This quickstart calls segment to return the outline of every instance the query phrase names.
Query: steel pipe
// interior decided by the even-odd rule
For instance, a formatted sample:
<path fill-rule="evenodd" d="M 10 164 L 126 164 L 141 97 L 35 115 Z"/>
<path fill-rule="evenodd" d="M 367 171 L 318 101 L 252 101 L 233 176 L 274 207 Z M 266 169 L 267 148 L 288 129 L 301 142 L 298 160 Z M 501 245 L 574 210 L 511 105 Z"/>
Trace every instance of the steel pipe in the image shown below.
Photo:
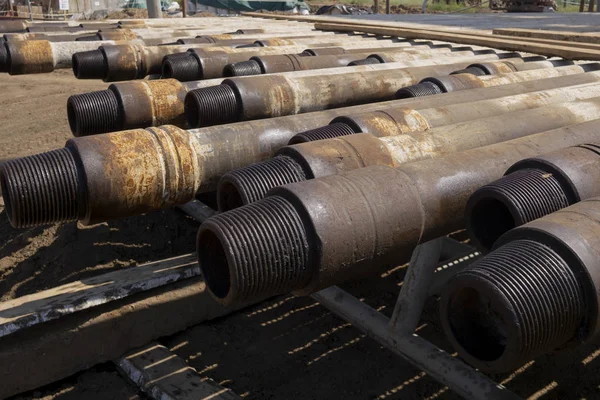
<path fill-rule="evenodd" d="M 399 64 L 393 63 L 328 69 L 327 75 L 318 70 L 304 71 L 279 75 L 265 75 L 249 77 L 237 77 L 224 80 L 222 85 L 190 91 L 185 100 L 186 116 L 190 127 L 199 127 L 255 119 L 283 116 L 364 103 L 388 100 L 393 98 L 399 89 L 420 80 L 422 76 L 435 75 L 446 75 L 457 69 L 462 68 L 476 58 L 487 60 L 501 58 L 507 56 L 519 56 L 512 53 L 457 57 L 441 57 L 435 60 L 415 60 L 422 66 L 404 68 L 410 61 Z"/>
<path fill-rule="evenodd" d="M 330 125 L 330 129 L 345 136 L 282 147 L 273 159 L 228 172 L 219 182 L 218 195 L 219 210 L 226 211 L 262 199 L 272 188 L 290 183 L 322 177 L 372 165 L 385 165 L 396 167 L 402 164 L 429 158 L 437 158 L 446 154 L 489 145 L 544 131 L 600 118 L 600 85 L 558 90 L 554 93 L 535 93 L 507 98 L 455 105 L 419 111 L 403 107 L 384 111 L 372 118 L 335 118 L 341 122 Z M 522 101 L 521 110 L 510 112 L 511 105 Z M 478 118 L 481 109 L 481 114 L 493 115 L 485 118 Z M 371 134 L 354 134 L 353 130 Z M 578 97 L 580 101 L 564 102 Z M 546 95 L 549 103 L 543 100 Z M 525 102 L 528 96 L 531 103 Z M 557 103 L 553 103 L 552 96 Z"/>
<path fill-rule="evenodd" d="M 201 225 L 196 239 L 199 264 L 211 294 L 222 304 L 235 304 L 255 298 L 291 292 L 302 296 L 360 276 L 366 276 L 406 262 L 415 246 L 458 229 L 462 226 L 464 209 L 468 197 L 478 188 L 500 177 L 503 173 L 507 162 L 513 162 L 567 146 L 584 143 L 596 138 L 600 120 L 554 130 L 468 151 L 452 154 L 442 158 L 406 164 L 398 168 L 379 166 L 362 168 L 342 174 L 282 186 L 274 189 L 262 200 L 210 218 Z"/>
<path fill-rule="evenodd" d="M 481 370 L 489 372 L 506 372 L 514 370 L 528 361 L 553 350 L 589 342 L 598 335 L 600 329 L 599 308 L 600 278 L 600 198 L 596 197 L 575 204 L 509 231 L 499 238 L 490 254 L 454 276 L 444 290 L 440 306 L 442 324 L 448 339 L 461 357 Z"/>
<path fill-rule="evenodd" d="M 600 146 L 593 144 L 588 144 L 564 149 L 533 158 L 520 161 L 509 168 L 504 177 L 477 190 L 468 201 L 465 213 L 467 228 L 474 244 L 483 251 L 489 251 L 498 238 L 511 229 L 542 217 L 585 199 L 600 196 L 600 186 L 597 181 L 600 177 Z"/>

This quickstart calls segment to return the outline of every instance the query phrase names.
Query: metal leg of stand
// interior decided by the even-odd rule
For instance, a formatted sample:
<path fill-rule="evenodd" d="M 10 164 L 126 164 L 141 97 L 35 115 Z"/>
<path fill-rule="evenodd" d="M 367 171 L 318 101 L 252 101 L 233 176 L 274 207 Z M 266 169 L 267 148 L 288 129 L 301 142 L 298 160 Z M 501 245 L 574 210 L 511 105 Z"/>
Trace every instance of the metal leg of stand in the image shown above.
<path fill-rule="evenodd" d="M 464 363 L 415 334 L 409 334 L 401 335 L 395 334 L 389 329 L 390 319 L 336 286 L 333 286 L 311 295 L 324 306 L 365 333 L 379 342 L 460 395 L 470 400 L 516 400 L 521 398 Z"/>

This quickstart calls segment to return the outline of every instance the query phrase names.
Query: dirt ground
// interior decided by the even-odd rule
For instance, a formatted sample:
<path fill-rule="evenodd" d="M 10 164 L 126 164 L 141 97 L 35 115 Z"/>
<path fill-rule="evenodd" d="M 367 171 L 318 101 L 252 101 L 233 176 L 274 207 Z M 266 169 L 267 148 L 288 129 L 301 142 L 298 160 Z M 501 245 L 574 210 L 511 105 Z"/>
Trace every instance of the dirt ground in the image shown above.
<path fill-rule="evenodd" d="M 458 399 L 455 395 L 310 299 L 283 296 L 223 318 L 196 326 L 160 341 L 200 372 L 249 399 Z M 79 279 L 145 262 L 193 252 L 197 223 L 177 211 L 166 211 L 78 229 L 74 223 L 19 230 L 10 228 L 4 211 L 0 205 L 0 299 L 4 300 L 24 295 Z M 0 76 L 0 160 L 22 156 L 61 147 L 70 136 L 65 114 L 65 106 L 68 95 L 107 87 L 101 82 L 76 81 L 67 70 L 50 74 L 20 77 Z M 539 359 L 514 374 L 494 377 L 525 398 L 563 399 L 600 398 L 599 340 L 593 344 Z M 53 384 L 19 396 L 14 399 L 93 400 L 120 400 L 145 398 L 135 388 L 120 377 L 111 363 L 106 363 Z M 393 307 L 404 270 L 398 269 L 379 279 L 349 285 L 348 289 L 388 315 Z M 432 298 L 418 333 L 449 351 L 436 320 L 437 304 Z"/>

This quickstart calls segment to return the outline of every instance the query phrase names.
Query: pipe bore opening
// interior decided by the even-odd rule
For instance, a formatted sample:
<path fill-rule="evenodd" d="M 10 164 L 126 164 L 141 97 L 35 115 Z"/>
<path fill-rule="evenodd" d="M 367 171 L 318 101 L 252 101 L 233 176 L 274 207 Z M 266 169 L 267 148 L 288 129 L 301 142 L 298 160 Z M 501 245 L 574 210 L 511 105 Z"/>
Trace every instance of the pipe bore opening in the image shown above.
<path fill-rule="evenodd" d="M 226 181 L 222 181 L 219 186 L 218 193 L 218 203 L 220 211 L 226 211 L 234 209 L 242 206 L 246 204 L 243 199 L 238 189 L 232 182 Z"/>
<path fill-rule="evenodd" d="M 197 242 L 198 261 L 205 281 L 208 287 L 215 296 L 221 299 L 225 298 L 229 293 L 231 282 L 226 253 L 221 242 L 215 233 L 209 230 L 201 230 L 198 235 Z"/>
<path fill-rule="evenodd" d="M 173 70 L 171 64 L 172 63 L 168 60 L 163 63 L 162 74 L 163 78 L 165 78 L 169 79 L 173 77 Z"/>
<path fill-rule="evenodd" d="M 453 293 L 448 305 L 448 313 L 449 325 L 455 339 L 471 356 L 484 361 L 493 361 L 499 359 L 505 352 L 508 340 L 508 327 L 501 315 L 492 308 L 490 299 L 483 293 L 473 288 L 467 287 Z"/>
<path fill-rule="evenodd" d="M 12 199 L 8 184 L 5 175 L 2 170 L 2 166 L 0 163 L 0 188 L 2 196 L 4 203 L 5 211 L 10 223 L 14 226 L 14 219 L 12 205 Z"/>
<path fill-rule="evenodd" d="M 470 209 L 469 228 L 471 232 L 471 236 L 485 249 L 491 249 L 496 240 L 506 232 L 516 227 L 517 223 L 507 206 L 502 202 L 496 199 L 488 198 L 484 198 L 475 202 Z"/>

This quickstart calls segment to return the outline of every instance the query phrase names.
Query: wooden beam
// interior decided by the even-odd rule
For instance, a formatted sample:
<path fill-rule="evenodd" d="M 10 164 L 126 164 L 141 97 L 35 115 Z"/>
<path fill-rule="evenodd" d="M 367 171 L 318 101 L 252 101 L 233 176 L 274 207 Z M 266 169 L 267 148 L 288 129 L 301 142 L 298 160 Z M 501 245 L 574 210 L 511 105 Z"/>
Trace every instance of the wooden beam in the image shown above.
<path fill-rule="evenodd" d="M 359 26 L 350 24 L 318 23 L 314 27 L 321 30 L 344 32 L 359 32 L 391 36 L 396 36 L 411 39 L 419 39 L 438 40 L 470 45 L 489 47 L 510 51 L 515 51 L 533 53 L 548 56 L 560 57 L 572 60 L 589 60 L 600 61 L 600 50 L 596 50 L 562 45 L 552 45 L 523 40 L 510 40 L 493 36 L 495 35 L 486 34 L 476 35 L 463 34 L 456 32 L 434 31 L 399 28 L 393 28 L 370 26 Z"/>
<path fill-rule="evenodd" d="M 586 33 L 562 31 L 542 30 L 515 28 L 498 28 L 493 30 L 493 34 L 497 35 L 510 36 L 547 39 L 570 42 L 585 43 L 600 44 L 600 34 L 596 33 Z"/>
<path fill-rule="evenodd" d="M 148 397 L 155 400 L 242 400 L 232 390 L 222 387 L 211 379 L 206 377 L 201 377 L 196 370 L 188 365 L 184 359 L 178 356 L 162 345 L 154 342 L 140 348 L 136 349 L 126 354 L 114 361 L 122 375 L 139 387 Z"/>

